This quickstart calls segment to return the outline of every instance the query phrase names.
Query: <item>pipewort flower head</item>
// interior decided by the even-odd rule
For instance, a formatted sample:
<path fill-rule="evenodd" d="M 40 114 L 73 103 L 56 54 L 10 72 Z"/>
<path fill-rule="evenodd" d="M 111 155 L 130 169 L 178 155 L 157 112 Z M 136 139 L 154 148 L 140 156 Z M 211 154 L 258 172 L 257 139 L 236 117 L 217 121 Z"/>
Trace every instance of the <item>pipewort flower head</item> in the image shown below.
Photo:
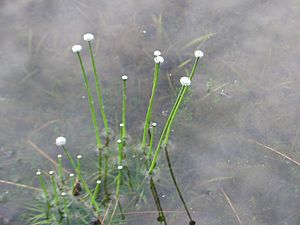
<path fill-rule="evenodd" d="M 59 147 L 64 146 L 66 143 L 66 138 L 61 136 L 61 137 L 56 138 L 56 145 Z"/>
<path fill-rule="evenodd" d="M 191 84 L 191 80 L 187 77 L 181 77 L 180 79 L 180 83 L 184 86 L 189 86 Z"/>
<path fill-rule="evenodd" d="M 152 127 L 156 127 L 157 125 L 156 121 L 155 123 L 154 121 L 152 124 Z"/>
<path fill-rule="evenodd" d="M 125 81 L 129 78 L 125 75 L 123 75 L 122 78 L 123 81 Z"/>
<path fill-rule="evenodd" d="M 82 157 L 82 155 L 77 155 L 77 157 L 76 155 L 77 159 L 81 159 Z"/>
<path fill-rule="evenodd" d="M 90 41 L 94 40 L 94 35 L 90 33 L 87 33 L 83 35 L 84 42 L 85 41 Z"/>
<path fill-rule="evenodd" d="M 157 63 L 155 64 L 162 63 L 164 62 L 164 58 L 161 56 L 157 56 L 154 58 L 154 62 Z"/>
<path fill-rule="evenodd" d="M 40 176 L 42 174 L 40 170 L 39 169 L 36 173 L 37 176 Z"/>
<path fill-rule="evenodd" d="M 72 48 L 73 53 L 77 53 L 81 51 L 82 50 L 82 46 L 80 45 L 73 45 Z"/>
<path fill-rule="evenodd" d="M 196 50 L 194 53 L 195 57 L 197 58 L 201 58 L 205 55 L 204 54 L 201 50 Z"/>
<path fill-rule="evenodd" d="M 51 176 L 54 175 L 54 171 L 49 171 L 49 175 Z"/>
<path fill-rule="evenodd" d="M 153 54 L 155 55 L 153 56 L 160 56 L 161 54 L 162 53 L 158 50 L 155 50 Z"/>
<path fill-rule="evenodd" d="M 123 168 L 122 164 L 121 166 L 120 164 L 117 168 L 119 169 L 117 170 L 122 170 Z"/>

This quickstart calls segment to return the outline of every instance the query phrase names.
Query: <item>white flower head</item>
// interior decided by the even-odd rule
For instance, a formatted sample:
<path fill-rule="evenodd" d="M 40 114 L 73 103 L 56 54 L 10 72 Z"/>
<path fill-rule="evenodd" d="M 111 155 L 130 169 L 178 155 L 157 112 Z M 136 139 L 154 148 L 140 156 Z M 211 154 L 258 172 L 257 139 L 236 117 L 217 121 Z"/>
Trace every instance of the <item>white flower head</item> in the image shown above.
<path fill-rule="evenodd" d="M 156 127 L 157 125 L 157 123 L 153 122 L 152 125 L 152 127 Z"/>
<path fill-rule="evenodd" d="M 42 174 L 40 170 L 39 169 L 36 173 L 37 176 L 40 176 Z"/>
<path fill-rule="evenodd" d="M 49 175 L 52 176 L 54 173 L 54 171 L 49 171 Z"/>
<path fill-rule="evenodd" d="M 73 45 L 72 48 L 73 53 L 76 53 L 81 51 L 82 50 L 82 46 L 80 45 Z"/>
<path fill-rule="evenodd" d="M 154 52 L 154 56 L 160 56 L 161 54 L 162 53 L 158 50 L 155 50 Z"/>
<path fill-rule="evenodd" d="M 61 194 L 62 197 L 65 197 L 66 195 L 65 191 L 64 193 L 63 191 Z"/>
<path fill-rule="evenodd" d="M 75 174 L 71 173 L 70 172 L 69 177 L 74 177 L 74 175 Z"/>
<path fill-rule="evenodd" d="M 77 155 L 77 159 L 81 159 L 82 157 L 82 155 Z"/>
<path fill-rule="evenodd" d="M 97 180 L 96 182 L 97 184 L 101 184 L 101 180 Z"/>
<path fill-rule="evenodd" d="M 122 170 L 123 168 L 122 164 L 121 166 L 120 164 L 117 168 L 119 169 L 117 170 Z"/>
<path fill-rule="evenodd" d="M 63 146 L 66 144 L 66 138 L 61 136 L 57 138 L 56 139 L 56 144 L 58 147 Z"/>
<path fill-rule="evenodd" d="M 194 53 L 195 57 L 197 58 L 201 58 L 205 55 L 204 54 L 201 50 L 196 50 Z"/>
<path fill-rule="evenodd" d="M 90 41 L 94 40 L 94 35 L 90 33 L 87 33 L 83 35 L 84 42 L 85 41 Z"/>
<path fill-rule="evenodd" d="M 180 83 L 184 86 L 189 86 L 191 84 L 191 80 L 187 77 L 181 77 L 180 79 Z"/>
<path fill-rule="evenodd" d="M 56 156 L 58 157 L 56 158 L 61 159 L 62 157 L 62 155 L 60 154 Z"/>
<path fill-rule="evenodd" d="M 154 58 L 154 62 L 157 63 L 155 64 L 162 63 L 164 62 L 164 58 L 161 56 L 157 56 Z"/>
<path fill-rule="evenodd" d="M 119 138 L 117 141 L 118 145 L 119 144 L 122 142 Z"/>
<path fill-rule="evenodd" d="M 122 78 L 123 81 L 125 81 L 129 78 L 125 75 L 123 75 Z"/>
<path fill-rule="evenodd" d="M 120 123 L 120 127 L 124 127 L 124 124 L 122 123 Z"/>

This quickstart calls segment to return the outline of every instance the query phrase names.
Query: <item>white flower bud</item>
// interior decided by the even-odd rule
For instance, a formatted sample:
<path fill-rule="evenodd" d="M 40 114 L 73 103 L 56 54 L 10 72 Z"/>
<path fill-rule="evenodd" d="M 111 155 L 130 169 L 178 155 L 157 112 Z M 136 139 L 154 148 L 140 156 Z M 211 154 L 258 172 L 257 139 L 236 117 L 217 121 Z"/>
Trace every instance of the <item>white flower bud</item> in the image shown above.
<path fill-rule="evenodd" d="M 117 168 L 119 169 L 117 170 L 122 170 L 123 168 L 122 164 L 121 166 L 120 164 Z"/>
<path fill-rule="evenodd" d="M 37 176 L 40 176 L 42 174 L 40 170 L 39 169 L 36 173 Z"/>
<path fill-rule="evenodd" d="M 72 47 L 72 51 L 75 53 L 80 52 L 82 50 L 82 46 L 80 45 L 73 45 Z"/>
<path fill-rule="evenodd" d="M 123 81 L 125 81 L 129 78 L 125 75 L 123 75 L 122 78 Z"/>
<path fill-rule="evenodd" d="M 191 84 L 191 80 L 187 77 L 181 77 L 180 79 L 180 83 L 184 86 L 189 86 Z"/>
<path fill-rule="evenodd" d="M 90 33 L 87 33 L 83 35 L 84 42 L 85 41 L 90 41 L 94 40 L 94 35 Z"/>
<path fill-rule="evenodd" d="M 101 184 L 101 180 L 97 180 L 96 182 L 97 184 Z"/>
<path fill-rule="evenodd" d="M 157 125 L 157 123 L 153 122 L 152 125 L 152 127 L 156 127 Z"/>
<path fill-rule="evenodd" d="M 162 53 L 158 50 L 155 50 L 154 52 L 154 56 L 160 56 L 161 54 Z"/>
<path fill-rule="evenodd" d="M 81 159 L 82 157 L 82 155 L 77 155 L 77 159 Z"/>
<path fill-rule="evenodd" d="M 197 58 L 201 58 L 205 55 L 204 54 L 201 50 L 196 50 L 194 53 L 195 57 Z"/>
<path fill-rule="evenodd" d="M 162 63 L 164 62 L 164 58 L 161 56 L 157 56 L 154 58 L 154 62 L 157 63 L 155 64 Z"/>
<path fill-rule="evenodd" d="M 63 146 L 66 144 L 66 138 L 61 136 L 61 137 L 56 138 L 56 144 L 58 147 Z"/>
<path fill-rule="evenodd" d="M 54 173 L 54 171 L 49 171 L 49 175 L 52 176 Z"/>

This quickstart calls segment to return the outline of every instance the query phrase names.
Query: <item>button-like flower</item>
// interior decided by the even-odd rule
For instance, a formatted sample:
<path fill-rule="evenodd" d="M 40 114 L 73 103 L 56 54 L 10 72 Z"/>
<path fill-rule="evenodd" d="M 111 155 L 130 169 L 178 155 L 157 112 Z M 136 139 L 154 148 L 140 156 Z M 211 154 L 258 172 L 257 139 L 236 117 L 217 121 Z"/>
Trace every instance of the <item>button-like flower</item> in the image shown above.
<path fill-rule="evenodd" d="M 72 47 L 72 51 L 75 53 L 80 52 L 82 50 L 82 46 L 80 45 L 73 45 Z"/>
<path fill-rule="evenodd" d="M 66 138 L 61 136 L 61 137 L 56 138 L 56 144 L 58 147 L 63 146 L 66 144 Z"/>
<path fill-rule="evenodd" d="M 187 77 L 181 77 L 180 79 L 180 83 L 184 86 L 189 86 L 191 84 L 191 80 Z"/>
<path fill-rule="evenodd" d="M 160 56 L 156 56 L 154 59 L 154 61 L 157 65 L 159 63 L 163 63 L 164 62 L 164 58 L 163 57 L 159 55 Z"/>
<path fill-rule="evenodd" d="M 160 56 L 161 54 L 162 53 L 158 50 L 155 50 L 154 52 L 154 56 Z"/>
<path fill-rule="evenodd" d="M 197 58 L 201 58 L 205 55 L 204 54 L 201 50 L 196 50 L 194 53 L 195 57 Z"/>
<path fill-rule="evenodd" d="M 122 78 L 123 81 L 125 81 L 129 78 L 125 75 L 123 75 Z"/>
<path fill-rule="evenodd" d="M 83 35 L 84 42 L 85 41 L 90 41 L 94 40 L 94 35 L 90 33 L 87 33 Z"/>

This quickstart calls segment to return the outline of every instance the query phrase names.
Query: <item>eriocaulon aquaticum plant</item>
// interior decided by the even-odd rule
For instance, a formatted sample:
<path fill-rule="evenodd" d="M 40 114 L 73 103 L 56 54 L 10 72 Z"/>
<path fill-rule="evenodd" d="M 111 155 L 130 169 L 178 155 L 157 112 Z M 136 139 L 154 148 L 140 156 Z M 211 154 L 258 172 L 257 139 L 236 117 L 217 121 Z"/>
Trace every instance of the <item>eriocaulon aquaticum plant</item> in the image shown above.
<path fill-rule="evenodd" d="M 144 198 L 145 188 L 145 182 L 150 174 L 150 188 L 157 207 L 159 221 L 167 224 L 157 192 L 152 174 L 156 166 L 162 148 L 165 148 L 172 179 L 190 220 L 190 224 L 195 224 L 188 211 L 171 167 L 171 162 L 167 153 L 167 147 L 171 129 L 174 121 L 184 97 L 190 86 L 200 60 L 203 56 L 203 52 L 199 50 L 194 52 L 195 60 L 189 76 L 180 78 L 181 88 L 171 110 L 168 118 L 160 134 L 158 126 L 153 120 L 153 107 L 159 79 L 160 70 L 164 60 L 159 50 L 154 50 L 154 68 L 152 89 L 145 117 L 144 126 L 141 139 L 133 144 L 128 144 L 126 112 L 127 100 L 127 75 L 122 75 L 122 109 L 119 130 L 115 132 L 111 132 L 105 110 L 100 81 L 92 46 L 94 35 L 89 33 L 82 36 L 88 45 L 88 49 L 95 82 L 95 86 L 89 84 L 89 79 L 81 55 L 82 45 L 73 45 L 72 50 L 77 56 L 87 93 L 92 122 L 98 151 L 98 167 L 93 171 L 88 171 L 89 177 L 85 177 L 83 161 L 84 153 L 78 154 L 74 160 L 66 145 L 66 138 L 61 136 L 56 139 L 56 144 L 62 151 L 57 157 L 57 171 L 52 170 L 46 174 L 40 170 L 36 172 L 42 191 L 44 208 L 36 210 L 41 214 L 30 218 L 31 224 L 90 224 L 91 219 L 94 224 L 119 224 L 117 215 L 121 215 L 120 219 L 124 220 L 123 208 L 120 199 L 121 194 L 131 198 L 131 205 L 127 204 L 125 209 L 134 208 L 136 203 Z M 69 172 L 63 166 L 63 154 L 68 159 L 73 171 Z M 95 87 L 98 100 L 99 107 L 95 107 L 92 94 Z M 99 125 L 103 125 L 105 132 L 105 143 L 103 143 Z M 157 143 L 156 144 L 154 136 L 160 135 Z M 102 123 L 98 123 L 99 118 L 103 119 Z M 116 141 L 109 142 L 109 137 Z M 120 212 L 115 213 L 118 207 Z M 95 108 L 99 108 L 99 114 Z M 112 137 L 112 133 L 117 134 Z M 138 146 L 142 146 L 141 150 Z"/>

